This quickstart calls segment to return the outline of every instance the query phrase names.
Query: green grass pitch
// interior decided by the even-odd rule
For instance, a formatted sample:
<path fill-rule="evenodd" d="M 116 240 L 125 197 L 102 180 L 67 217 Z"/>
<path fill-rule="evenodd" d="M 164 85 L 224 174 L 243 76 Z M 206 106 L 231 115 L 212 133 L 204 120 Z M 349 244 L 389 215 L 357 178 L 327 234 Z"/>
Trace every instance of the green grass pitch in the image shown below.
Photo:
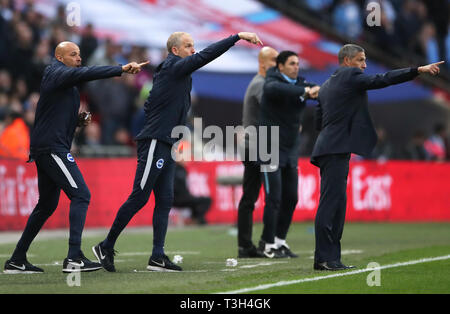
<path fill-rule="evenodd" d="M 265 294 L 356 293 L 373 294 L 399 293 L 403 294 L 418 293 L 450 293 L 450 223 L 346 223 L 342 243 L 343 263 L 357 266 L 356 271 L 322 272 L 313 270 L 314 231 L 312 222 L 292 224 L 288 236 L 288 242 L 292 250 L 301 256 L 295 259 L 237 259 L 237 248 L 236 229 L 230 225 L 215 225 L 200 227 L 169 227 L 165 249 L 170 258 L 177 254 L 183 257 L 182 266 L 184 271 L 180 273 L 163 273 L 146 271 L 146 267 L 152 246 L 152 228 L 127 228 L 116 243 L 116 273 L 109 273 L 104 270 L 82 274 L 76 278 L 62 273 L 62 262 L 67 252 L 67 236 L 49 237 L 39 235 L 30 247 L 28 260 L 46 270 L 44 274 L 20 275 L 0 274 L 0 294 L 25 294 L 29 293 L 60 294 L 70 293 L 167 294 L 204 294 L 228 292 Z M 88 258 L 96 260 L 90 248 L 106 236 L 107 230 L 84 230 L 82 249 Z M 0 241 L 0 262 L 2 267 L 14 249 L 17 240 L 7 240 Z M 254 224 L 253 241 L 257 244 L 262 228 L 262 224 Z M 366 270 L 367 265 L 372 262 L 378 263 L 381 268 L 377 272 Z M 235 258 L 239 263 L 234 267 L 226 266 L 227 258 Z M 368 276 L 372 281 L 368 285 Z"/>

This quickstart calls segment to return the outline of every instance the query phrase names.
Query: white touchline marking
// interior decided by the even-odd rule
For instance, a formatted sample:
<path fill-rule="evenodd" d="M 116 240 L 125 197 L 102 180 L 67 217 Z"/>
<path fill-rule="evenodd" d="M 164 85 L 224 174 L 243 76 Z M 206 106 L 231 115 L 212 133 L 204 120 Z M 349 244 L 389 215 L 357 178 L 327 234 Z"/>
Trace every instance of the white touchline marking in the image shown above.
<path fill-rule="evenodd" d="M 276 264 L 289 263 L 287 262 L 262 262 L 260 263 L 247 265 L 239 266 L 239 268 L 252 268 L 262 266 L 268 266 Z"/>
<path fill-rule="evenodd" d="M 450 254 L 444 256 L 425 258 L 405 262 L 401 262 L 393 264 L 390 264 L 374 268 L 368 268 L 340 273 L 332 274 L 324 276 L 319 276 L 295 280 L 285 281 L 280 281 L 275 283 L 265 284 L 253 287 L 245 288 L 229 291 L 214 293 L 217 294 L 231 294 L 246 293 L 251 291 L 262 290 L 274 287 L 284 286 L 294 284 L 321 280 L 352 275 L 378 270 L 412 265 L 416 264 L 436 261 L 450 259 Z"/>

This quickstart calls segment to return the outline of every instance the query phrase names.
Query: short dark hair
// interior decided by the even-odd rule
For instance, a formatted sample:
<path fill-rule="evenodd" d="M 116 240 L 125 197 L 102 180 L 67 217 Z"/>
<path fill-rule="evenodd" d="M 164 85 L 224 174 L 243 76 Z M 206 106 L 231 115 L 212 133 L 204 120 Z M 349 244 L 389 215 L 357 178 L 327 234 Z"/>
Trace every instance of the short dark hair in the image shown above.
<path fill-rule="evenodd" d="M 292 51 L 287 51 L 281 51 L 277 57 L 276 60 L 276 65 L 278 68 L 279 64 L 283 64 L 284 65 L 289 57 L 294 56 L 298 56 L 297 53 L 296 53 Z"/>
<path fill-rule="evenodd" d="M 352 59 L 356 54 L 360 52 L 364 52 L 364 49 L 361 47 L 357 45 L 353 44 L 346 44 L 339 50 L 338 57 L 339 64 L 341 64 L 344 62 L 344 58 L 347 57 L 350 59 Z"/>

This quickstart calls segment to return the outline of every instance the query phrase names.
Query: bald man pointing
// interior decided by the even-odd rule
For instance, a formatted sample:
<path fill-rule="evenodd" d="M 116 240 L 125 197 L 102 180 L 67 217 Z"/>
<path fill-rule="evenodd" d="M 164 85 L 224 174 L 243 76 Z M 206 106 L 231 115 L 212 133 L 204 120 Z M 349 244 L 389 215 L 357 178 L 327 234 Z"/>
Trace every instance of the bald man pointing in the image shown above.
<path fill-rule="evenodd" d="M 103 66 L 81 67 L 80 48 L 72 42 L 62 42 L 55 48 L 55 58 L 49 66 L 45 69 L 41 85 L 39 101 L 37 105 L 34 127 L 31 135 L 30 148 L 30 161 L 35 161 L 38 178 L 39 199 L 27 222 L 25 229 L 10 260 L 5 262 L 4 273 L 43 273 L 42 269 L 31 264 L 27 260 L 26 254 L 31 243 L 45 222 L 53 213 L 57 207 L 61 189 L 65 192 L 71 202 L 69 216 L 70 229 L 68 254 L 63 263 L 63 272 L 92 271 L 100 269 L 102 265 L 90 261 L 86 258 L 81 250 L 81 238 L 90 199 L 90 192 L 76 163 L 70 151 L 76 127 L 89 123 L 91 116 L 87 113 L 79 114 L 80 104 L 80 96 L 76 86 L 82 82 L 119 76 L 124 72 L 132 74 L 137 73 L 149 62 L 138 64 L 133 62 L 123 66 Z"/>

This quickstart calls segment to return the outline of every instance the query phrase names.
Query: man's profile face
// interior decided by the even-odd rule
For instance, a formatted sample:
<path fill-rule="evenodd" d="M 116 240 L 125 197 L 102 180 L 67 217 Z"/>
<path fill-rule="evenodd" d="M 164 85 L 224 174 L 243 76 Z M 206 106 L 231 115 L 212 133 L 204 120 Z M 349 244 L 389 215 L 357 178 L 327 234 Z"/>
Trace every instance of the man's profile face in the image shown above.
<path fill-rule="evenodd" d="M 194 46 L 194 42 L 192 38 L 189 34 L 185 34 L 181 36 L 181 44 L 177 47 L 173 47 L 172 50 L 173 54 L 174 54 L 182 58 L 184 58 L 193 55 L 195 52 Z"/>
<path fill-rule="evenodd" d="M 344 64 L 347 66 L 352 67 L 356 67 L 364 71 L 367 66 L 366 63 L 366 57 L 364 52 L 359 52 L 352 58 L 345 57 L 344 60 Z"/>
<path fill-rule="evenodd" d="M 80 67 L 81 65 L 81 61 L 80 50 L 79 48 L 76 44 L 70 43 L 68 44 L 67 44 L 62 47 L 59 48 L 55 54 L 56 59 L 61 62 L 70 67 Z"/>
<path fill-rule="evenodd" d="M 262 61 L 262 66 L 264 70 L 265 71 L 266 71 L 270 68 L 276 66 L 276 59 L 278 55 L 278 52 L 275 50 L 271 50 L 265 57 Z"/>
<path fill-rule="evenodd" d="M 279 67 L 280 72 L 286 75 L 290 78 L 293 79 L 297 79 L 299 70 L 299 60 L 298 56 L 293 55 L 289 57 L 288 58 L 284 64 L 280 63 L 278 67 Z"/>

